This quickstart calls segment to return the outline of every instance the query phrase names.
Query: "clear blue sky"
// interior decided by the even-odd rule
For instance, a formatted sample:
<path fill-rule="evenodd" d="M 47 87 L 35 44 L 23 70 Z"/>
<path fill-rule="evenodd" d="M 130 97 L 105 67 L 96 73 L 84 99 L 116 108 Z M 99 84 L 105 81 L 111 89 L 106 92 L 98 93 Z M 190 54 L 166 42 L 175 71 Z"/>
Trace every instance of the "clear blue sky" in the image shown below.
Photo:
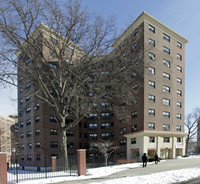
<path fill-rule="evenodd" d="M 186 38 L 189 42 L 186 46 L 186 54 L 185 58 L 186 62 L 185 81 L 185 113 L 187 114 L 191 112 L 195 107 L 200 106 L 200 56 L 199 58 L 200 50 L 200 0 L 146 0 L 83 0 L 84 5 L 87 5 L 90 12 L 94 12 L 98 13 L 102 15 L 106 18 L 110 15 L 115 15 L 116 19 L 117 27 L 119 32 L 124 29 L 130 24 L 144 11 L 145 11 L 169 27 L 182 36 Z M 8 115 L 17 111 L 17 109 L 14 104 L 10 99 L 11 97 L 15 98 L 14 93 L 11 93 L 11 90 L 8 92 L 4 90 L 0 90 L 1 99 L 0 106 L 0 114 Z"/>

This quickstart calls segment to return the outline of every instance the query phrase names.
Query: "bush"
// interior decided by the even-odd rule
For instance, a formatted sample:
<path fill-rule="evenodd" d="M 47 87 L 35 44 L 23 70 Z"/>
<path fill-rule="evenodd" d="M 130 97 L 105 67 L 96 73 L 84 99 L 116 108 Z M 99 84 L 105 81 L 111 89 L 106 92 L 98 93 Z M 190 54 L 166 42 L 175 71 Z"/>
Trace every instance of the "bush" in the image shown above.
<path fill-rule="evenodd" d="M 149 157 L 148 161 L 151 162 L 155 161 L 154 160 L 154 158 L 153 157 Z"/>

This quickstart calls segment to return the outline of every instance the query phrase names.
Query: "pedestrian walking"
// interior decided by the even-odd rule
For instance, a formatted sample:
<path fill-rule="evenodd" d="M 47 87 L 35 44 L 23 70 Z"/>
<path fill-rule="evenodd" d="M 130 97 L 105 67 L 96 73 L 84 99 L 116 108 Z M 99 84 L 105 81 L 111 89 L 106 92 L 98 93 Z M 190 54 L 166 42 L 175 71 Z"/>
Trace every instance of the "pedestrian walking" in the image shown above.
<path fill-rule="evenodd" d="M 147 157 L 145 152 L 142 157 L 143 167 L 143 168 L 147 166 Z"/>
<path fill-rule="evenodd" d="M 159 161 L 159 159 L 157 153 L 155 153 L 154 158 L 155 163 L 156 165 Z"/>

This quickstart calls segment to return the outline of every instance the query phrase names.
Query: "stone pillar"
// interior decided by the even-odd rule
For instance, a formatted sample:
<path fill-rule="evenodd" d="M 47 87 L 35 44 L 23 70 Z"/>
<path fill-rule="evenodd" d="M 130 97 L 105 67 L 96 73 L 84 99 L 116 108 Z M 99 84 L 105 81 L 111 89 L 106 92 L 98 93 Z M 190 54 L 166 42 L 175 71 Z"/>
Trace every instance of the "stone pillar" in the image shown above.
<path fill-rule="evenodd" d="M 172 158 L 175 158 L 176 156 L 176 147 L 177 141 L 177 137 L 172 137 Z"/>
<path fill-rule="evenodd" d="M 85 177 L 86 175 L 86 149 L 79 149 L 78 151 L 77 149 L 78 161 L 78 176 L 84 175 Z"/>
<path fill-rule="evenodd" d="M 56 172 L 57 171 L 56 158 L 58 157 L 52 157 L 52 172 Z"/>
<path fill-rule="evenodd" d="M 0 184 L 7 184 L 7 157 L 5 153 L 0 152 Z"/>

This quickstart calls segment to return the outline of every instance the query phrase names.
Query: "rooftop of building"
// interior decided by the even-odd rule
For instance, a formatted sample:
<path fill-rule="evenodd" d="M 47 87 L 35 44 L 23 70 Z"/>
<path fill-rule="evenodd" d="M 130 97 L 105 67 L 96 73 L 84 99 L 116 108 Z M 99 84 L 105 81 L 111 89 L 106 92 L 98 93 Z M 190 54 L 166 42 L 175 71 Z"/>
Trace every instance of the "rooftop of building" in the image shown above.
<path fill-rule="evenodd" d="M 170 28 L 159 21 L 153 17 L 149 14 L 145 12 L 142 12 L 142 14 L 126 29 L 115 42 L 112 46 L 116 48 L 118 46 L 132 33 L 141 23 L 146 22 L 153 25 L 156 29 L 160 29 L 161 30 L 178 41 L 179 41 L 183 44 L 185 44 L 189 41 L 174 31 Z"/>

